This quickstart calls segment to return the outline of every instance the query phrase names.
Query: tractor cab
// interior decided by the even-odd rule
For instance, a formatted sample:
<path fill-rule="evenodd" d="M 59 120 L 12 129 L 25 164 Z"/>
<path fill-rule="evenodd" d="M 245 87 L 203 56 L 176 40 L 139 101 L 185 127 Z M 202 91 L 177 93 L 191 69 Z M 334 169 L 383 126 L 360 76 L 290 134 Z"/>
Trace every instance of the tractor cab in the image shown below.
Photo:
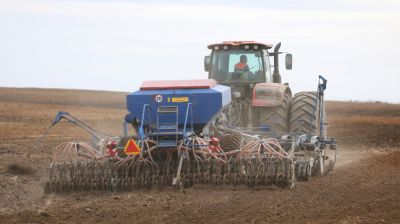
<path fill-rule="evenodd" d="M 260 120 L 260 111 L 265 111 L 266 109 L 261 107 L 274 107 L 283 104 L 285 94 L 291 97 L 291 91 L 288 85 L 281 84 L 281 77 L 279 73 L 279 54 L 284 53 L 279 51 L 281 44 L 276 44 L 273 50 L 269 51 L 272 47 L 272 44 L 268 44 L 251 41 L 225 41 L 225 42 L 209 45 L 208 47 L 211 51 L 210 55 L 205 57 L 204 62 L 204 69 L 209 73 L 208 78 L 216 80 L 220 84 L 231 87 L 231 93 L 232 103 L 226 114 L 230 114 L 229 121 L 231 126 L 243 127 L 251 125 L 257 127 L 266 123 Z M 292 68 L 292 58 L 291 54 L 286 54 L 285 62 L 287 70 Z M 273 57 L 273 66 L 271 66 L 270 57 Z"/>
<path fill-rule="evenodd" d="M 225 41 L 225 42 L 209 45 L 208 48 L 212 50 L 211 55 L 205 57 L 204 64 L 205 71 L 209 72 L 208 79 L 213 79 L 222 84 L 229 85 L 238 85 L 242 84 L 244 85 L 262 83 L 280 82 L 280 76 L 278 81 L 273 76 L 271 72 L 271 64 L 269 58 L 271 56 L 277 56 L 281 52 L 277 52 L 279 48 L 280 44 L 277 45 L 276 51 L 269 53 L 268 49 L 272 48 L 272 44 L 259 43 L 254 41 Z M 291 67 L 291 56 L 286 58 L 287 66 Z M 275 60 L 274 64 L 278 64 Z"/>

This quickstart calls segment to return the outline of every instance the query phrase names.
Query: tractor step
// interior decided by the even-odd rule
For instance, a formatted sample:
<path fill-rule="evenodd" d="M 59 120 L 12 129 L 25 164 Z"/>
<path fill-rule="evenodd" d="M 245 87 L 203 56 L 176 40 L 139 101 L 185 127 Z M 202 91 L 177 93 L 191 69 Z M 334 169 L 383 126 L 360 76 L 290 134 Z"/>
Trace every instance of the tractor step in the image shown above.
<path fill-rule="evenodd" d="M 178 107 L 176 106 L 159 106 L 157 110 L 158 113 L 178 113 Z"/>
<path fill-rule="evenodd" d="M 178 132 L 174 131 L 161 131 L 157 132 L 149 133 L 148 136 L 176 136 L 174 135 L 182 136 L 183 134 L 183 132 L 181 131 Z"/>
<path fill-rule="evenodd" d="M 164 124 L 159 124 L 158 126 L 158 130 L 175 130 L 177 129 L 177 125 L 174 123 L 162 123 Z"/>
<path fill-rule="evenodd" d="M 157 141 L 157 146 L 160 148 L 169 148 L 176 147 L 178 142 L 178 138 L 183 135 L 183 132 L 180 132 L 179 127 L 179 110 L 177 106 L 159 106 L 157 109 L 157 131 L 151 134 L 156 137 Z"/>
<path fill-rule="evenodd" d="M 159 140 L 158 145 L 159 148 L 168 148 L 177 147 L 177 144 L 176 139 L 171 139 L 173 140 Z"/>

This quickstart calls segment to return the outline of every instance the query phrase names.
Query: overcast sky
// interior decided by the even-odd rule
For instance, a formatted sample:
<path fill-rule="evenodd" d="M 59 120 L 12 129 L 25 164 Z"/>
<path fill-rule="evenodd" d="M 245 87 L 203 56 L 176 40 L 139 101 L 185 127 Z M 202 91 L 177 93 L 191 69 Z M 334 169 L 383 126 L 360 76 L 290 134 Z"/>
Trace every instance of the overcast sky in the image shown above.
<path fill-rule="evenodd" d="M 400 1 L 379 0 L 305 1 L 222 1 L 203 0 L 195 1 L 133 1 L 56 0 L 8 1 L 0 0 L 0 86 L 15 87 L 37 87 L 112 90 L 121 91 L 135 91 L 143 80 L 178 79 L 195 79 L 206 78 L 207 74 L 203 70 L 203 57 L 209 53 L 206 45 L 225 40 L 253 40 L 272 43 L 282 42 L 281 50 L 291 52 L 294 58 L 293 71 L 280 70 L 284 82 L 289 82 L 294 92 L 316 89 L 318 75 L 324 75 L 328 80 L 327 98 L 333 100 L 375 100 L 400 103 Z"/>

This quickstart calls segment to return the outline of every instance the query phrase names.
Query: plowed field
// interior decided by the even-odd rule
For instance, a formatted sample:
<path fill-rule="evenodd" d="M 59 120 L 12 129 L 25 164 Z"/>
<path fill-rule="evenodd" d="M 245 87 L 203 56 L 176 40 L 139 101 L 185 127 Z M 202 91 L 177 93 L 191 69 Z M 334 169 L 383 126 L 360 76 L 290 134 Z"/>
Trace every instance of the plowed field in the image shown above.
<path fill-rule="evenodd" d="M 51 123 L 56 113 L 61 110 L 69 112 L 95 128 L 116 135 L 122 135 L 121 122 L 126 112 L 124 108 L 125 93 L 92 91 L 0 88 L 0 223 L 400 223 L 400 105 L 377 103 L 327 102 L 327 113 L 329 125 L 328 135 L 337 138 L 339 146 L 338 162 L 334 170 L 326 177 L 315 177 L 309 182 L 297 182 L 295 188 L 291 190 L 274 187 L 249 189 L 245 187 L 236 188 L 200 186 L 192 187 L 181 193 L 176 188 L 157 189 L 127 193 L 90 193 L 44 194 L 43 187 L 48 177 L 47 168 L 51 159 L 52 149 L 64 141 L 86 138 L 86 134 L 78 128 L 63 122 L 54 127 L 47 138 L 39 141 L 40 137 Z"/>

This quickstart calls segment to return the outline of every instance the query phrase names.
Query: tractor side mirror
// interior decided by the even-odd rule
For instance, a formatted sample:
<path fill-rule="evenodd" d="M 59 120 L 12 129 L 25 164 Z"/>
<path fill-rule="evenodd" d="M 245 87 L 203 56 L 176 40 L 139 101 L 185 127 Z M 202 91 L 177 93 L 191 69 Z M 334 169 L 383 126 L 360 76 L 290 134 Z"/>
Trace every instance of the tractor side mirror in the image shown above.
<path fill-rule="evenodd" d="M 292 54 L 286 54 L 285 59 L 285 66 L 287 70 L 291 70 L 292 68 Z"/>
<path fill-rule="evenodd" d="M 208 72 L 210 68 L 211 56 L 205 56 L 204 59 L 204 69 L 207 73 Z"/>

